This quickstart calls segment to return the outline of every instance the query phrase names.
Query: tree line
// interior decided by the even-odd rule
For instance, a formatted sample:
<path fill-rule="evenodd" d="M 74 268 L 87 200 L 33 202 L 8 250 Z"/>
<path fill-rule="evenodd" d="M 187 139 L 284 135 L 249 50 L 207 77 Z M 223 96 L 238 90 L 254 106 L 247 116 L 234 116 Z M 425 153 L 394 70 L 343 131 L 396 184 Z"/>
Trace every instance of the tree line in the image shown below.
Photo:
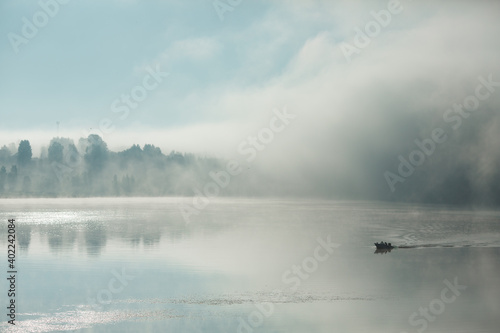
<path fill-rule="evenodd" d="M 0 197 L 76 197 L 99 196 L 153 196 L 192 195 L 195 186 L 206 181 L 209 171 L 221 168 L 224 162 L 216 158 L 172 151 L 167 155 L 163 154 L 160 148 L 148 143 L 144 146 L 134 145 L 127 149 L 119 152 L 112 152 L 100 136 L 93 134 L 85 138 L 80 138 L 77 144 L 71 139 L 58 137 L 52 139 L 47 148 L 43 148 L 39 157 L 34 157 L 31 144 L 28 140 L 21 140 L 17 147 L 4 145 L 0 150 Z"/>

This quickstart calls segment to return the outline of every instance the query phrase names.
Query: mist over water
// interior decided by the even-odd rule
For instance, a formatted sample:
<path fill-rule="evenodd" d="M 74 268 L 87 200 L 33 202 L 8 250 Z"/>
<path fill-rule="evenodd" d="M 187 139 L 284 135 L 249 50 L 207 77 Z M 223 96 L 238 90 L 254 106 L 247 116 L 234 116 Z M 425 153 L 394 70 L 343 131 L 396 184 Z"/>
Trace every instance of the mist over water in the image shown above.
<path fill-rule="evenodd" d="M 178 202 L 173 199 L 52 199 L 2 200 L 0 219 L 17 216 L 19 282 L 19 320 L 16 329 L 1 323 L 6 332 L 49 332 L 57 330 L 91 329 L 98 332 L 120 332 L 126 327 L 135 329 L 219 332 L 239 332 L 240 318 L 250 325 L 249 316 L 261 306 L 262 311 L 273 311 L 257 328 L 264 331 L 278 329 L 301 333 L 305 328 L 320 332 L 330 332 L 332 325 L 352 331 L 416 331 L 422 324 L 411 324 L 408 320 L 411 314 L 440 296 L 445 280 L 467 286 L 453 303 L 446 304 L 446 312 L 428 324 L 432 331 L 471 331 L 495 332 L 500 307 L 498 286 L 500 235 L 498 212 L 457 210 L 415 205 L 392 205 L 370 202 L 303 200 L 221 199 L 213 201 L 204 213 L 187 225 L 177 209 Z M 402 247 L 385 254 L 374 254 L 372 243 L 384 239 Z M 336 243 L 331 254 L 322 248 L 318 255 L 327 259 L 310 266 L 319 243 Z M 117 281 L 109 283 L 116 276 L 125 277 L 123 289 Z M 294 264 L 303 267 L 299 273 L 293 270 Z M 2 223 L 1 234 L 7 233 Z M 0 245 L 7 245 L 2 237 Z"/>

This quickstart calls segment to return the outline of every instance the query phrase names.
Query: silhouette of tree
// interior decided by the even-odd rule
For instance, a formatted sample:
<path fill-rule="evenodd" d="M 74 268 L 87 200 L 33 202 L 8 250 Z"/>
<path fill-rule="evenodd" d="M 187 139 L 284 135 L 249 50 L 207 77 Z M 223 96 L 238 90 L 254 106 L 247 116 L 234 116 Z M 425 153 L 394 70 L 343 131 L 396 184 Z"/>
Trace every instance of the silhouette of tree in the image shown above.
<path fill-rule="evenodd" d="M 162 154 L 161 149 L 150 144 L 145 144 L 143 150 L 146 155 L 153 156 L 159 156 Z"/>
<path fill-rule="evenodd" d="M 27 194 L 52 197 L 63 196 L 101 196 L 112 195 L 116 196 L 127 195 L 162 195 L 185 194 L 186 172 L 197 179 L 204 179 L 210 170 L 220 168 L 212 164 L 208 158 L 197 159 L 195 155 L 183 154 L 175 151 L 166 157 L 160 149 L 152 144 L 145 144 L 142 149 L 137 143 L 123 151 L 115 153 L 108 150 L 107 145 L 100 136 L 94 134 L 79 140 L 77 149 L 72 139 L 58 137 L 51 140 L 47 148 L 43 148 L 39 159 L 33 158 L 32 148 L 28 140 L 22 140 L 16 148 L 15 144 L 0 147 L 0 193 L 3 189 L 3 196 L 15 196 L 23 193 Z M 32 169 L 28 172 L 27 165 Z"/>
<path fill-rule="evenodd" d="M 63 153 L 64 147 L 58 142 L 52 142 L 48 149 L 48 158 L 50 162 L 55 162 L 62 163 L 63 159 Z"/>
<path fill-rule="evenodd" d="M 143 156 L 143 152 L 139 145 L 135 145 L 135 143 L 132 147 L 120 153 L 120 154 L 125 161 L 134 160 L 142 160 Z"/>
<path fill-rule="evenodd" d="M 116 173 L 113 178 L 113 185 L 114 195 L 119 196 L 120 194 L 120 188 L 118 180 Z"/>
<path fill-rule="evenodd" d="M 186 159 L 184 155 L 178 152 L 174 151 L 173 151 L 167 156 L 168 160 L 172 161 L 181 165 L 184 165 L 186 161 Z"/>
<path fill-rule="evenodd" d="M 127 195 L 129 195 L 133 192 L 135 185 L 135 179 L 133 176 L 131 177 L 130 178 L 128 174 L 126 176 L 122 178 L 122 182 L 121 183 L 123 192 Z"/>
<path fill-rule="evenodd" d="M 68 145 L 64 160 L 67 163 L 73 166 L 78 165 L 81 161 L 81 156 L 79 153 L 77 148 L 74 143 L 72 143 Z"/>
<path fill-rule="evenodd" d="M 63 151 L 61 159 L 56 161 L 72 168 L 76 167 L 80 163 L 82 158 L 72 139 L 68 138 L 57 137 L 52 139 L 49 146 L 49 160 L 50 158 L 50 147 L 57 143 L 63 147 Z M 56 152 L 56 159 L 58 159 L 59 152 Z M 88 143 L 88 139 L 80 139 L 82 140 Z M 85 148 L 89 145 L 85 144 Z M 85 152 L 85 149 L 81 150 Z"/>
<path fill-rule="evenodd" d="M 32 149 L 29 141 L 27 140 L 22 140 L 19 145 L 18 150 L 17 159 L 19 166 L 27 166 L 31 162 L 32 156 Z"/>
<path fill-rule="evenodd" d="M 10 159 L 12 154 L 10 150 L 7 146 L 4 145 L 0 150 L 0 161 L 1 161 L 5 163 L 9 162 Z"/>
<path fill-rule="evenodd" d="M 2 192 L 4 191 L 7 178 L 7 172 L 5 166 L 2 166 L 0 169 L 0 192 Z"/>
<path fill-rule="evenodd" d="M 103 170 L 108 158 L 108 150 L 107 145 L 100 136 L 93 134 L 87 138 L 88 144 L 84 158 L 87 164 L 89 170 L 92 174 L 96 174 Z"/>
<path fill-rule="evenodd" d="M 14 190 L 17 184 L 18 171 L 16 165 L 13 165 L 7 177 L 8 177 L 9 190 Z"/>

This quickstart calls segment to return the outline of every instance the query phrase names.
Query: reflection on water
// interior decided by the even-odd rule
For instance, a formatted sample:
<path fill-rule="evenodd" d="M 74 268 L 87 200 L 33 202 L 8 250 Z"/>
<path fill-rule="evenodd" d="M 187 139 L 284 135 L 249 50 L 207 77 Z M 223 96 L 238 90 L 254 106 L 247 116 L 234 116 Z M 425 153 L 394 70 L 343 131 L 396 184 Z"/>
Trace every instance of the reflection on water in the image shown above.
<path fill-rule="evenodd" d="M 100 255 L 102 248 L 106 245 L 107 235 L 107 231 L 105 227 L 100 223 L 88 223 L 85 227 L 84 234 L 85 242 L 88 255 Z"/>
<path fill-rule="evenodd" d="M 59 330 L 89 329 L 93 332 L 160 331 L 189 332 L 305 332 L 357 331 L 388 332 L 416 332 L 424 326 L 418 309 L 439 303 L 444 280 L 457 280 L 468 288 L 441 313 L 432 315 L 434 319 L 427 322 L 429 332 L 497 332 L 500 309 L 500 236 L 500 219 L 497 211 L 463 211 L 436 207 L 369 203 L 293 200 L 218 199 L 186 225 L 177 206 L 180 199 L 140 199 L 36 199 L 0 201 L 0 219 L 17 218 L 18 274 L 18 325 L 14 328 L 2 321 L 0 328 L 14 332 L 49 332 Z M 324 258 L 324 252 L 317 252 L 318 239 L 328 237 L 340 246 Z M 392 250 L 375 250 L 373 243 L 382 239 L 398 247 Z M 0 224 L 0 245 L 6 249 L 6 224 Z M 1 281 L 2 294 L 6 289 L 6 281 Z"/>
<path fill-rule="evenodd" d="M 22 224 L 18 226 L 17 231 L 17 243 L 21 251 L 26 251 L 29 247 L 31 239 L 31 226 L 27 224 Z"/>
<path fill-rule="evenodd" d="M 386 254 L 391 252 L 393 250 L 391 249 L 376 249 L 374 253 L 375 254 Z"/>

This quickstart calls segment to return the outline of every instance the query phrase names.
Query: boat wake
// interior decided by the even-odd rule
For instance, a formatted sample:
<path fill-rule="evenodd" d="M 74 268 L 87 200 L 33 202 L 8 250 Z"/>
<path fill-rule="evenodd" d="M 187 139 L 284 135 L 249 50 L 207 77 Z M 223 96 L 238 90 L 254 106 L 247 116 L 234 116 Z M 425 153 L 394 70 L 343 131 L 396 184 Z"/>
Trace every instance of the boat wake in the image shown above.
<path fill-rule="evenodd" d="M 430 248 L 495 248 L 500 247 L 498 244 L 492 244 L 484 243 L 482 244 L 425 244 L 407 245 L 403 245 L 397 246 L 394 248 L 405 249 L 409 249 Z"/>

